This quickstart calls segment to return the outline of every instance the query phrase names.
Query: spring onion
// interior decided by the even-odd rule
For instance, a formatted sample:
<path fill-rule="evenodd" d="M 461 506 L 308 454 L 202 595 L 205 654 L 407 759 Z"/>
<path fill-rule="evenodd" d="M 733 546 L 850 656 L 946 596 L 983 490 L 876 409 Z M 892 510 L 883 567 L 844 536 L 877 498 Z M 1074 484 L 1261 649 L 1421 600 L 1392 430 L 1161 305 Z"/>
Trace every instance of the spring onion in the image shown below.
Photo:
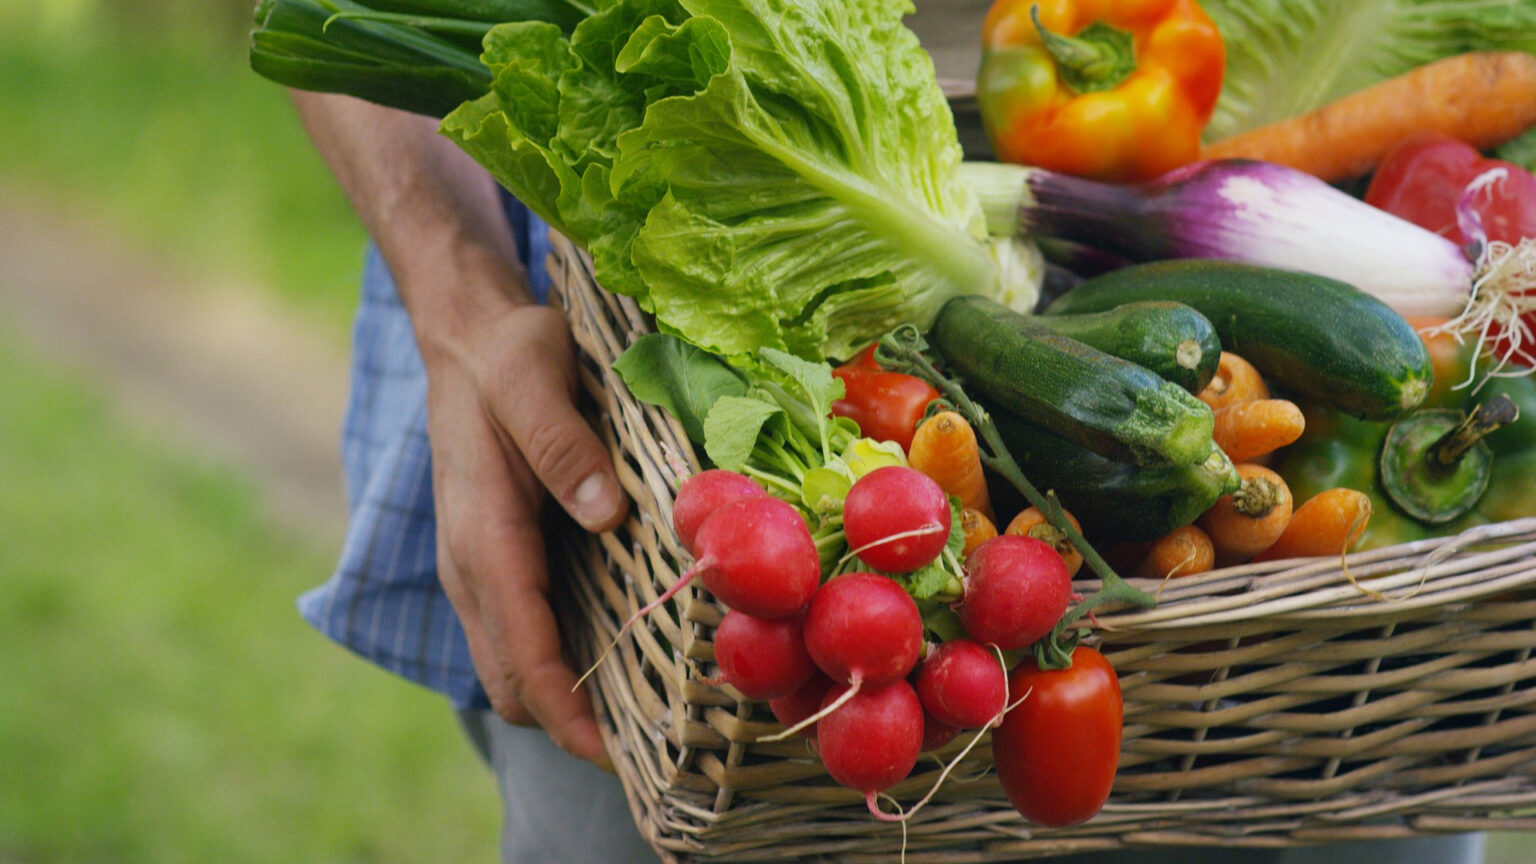
<path fill-rule="evenodd" d="M 1133 261 L 1183 257 L 1215 258 L 1306 271 L 1338 279 L 1373 294 L 1405 314 L 1454 314 L 1465 305 L 1475 266 L 1453 242 L 1367 204 L 1307 174 L 1275 164 L 1234 160 L 1198 163 L 1142 184 L 1113 185 L 1021 166 L 968 162 L 965 169 L 968 184 L 981 196 L 991 232 L 1036 234 L 1097 248 Z"/>

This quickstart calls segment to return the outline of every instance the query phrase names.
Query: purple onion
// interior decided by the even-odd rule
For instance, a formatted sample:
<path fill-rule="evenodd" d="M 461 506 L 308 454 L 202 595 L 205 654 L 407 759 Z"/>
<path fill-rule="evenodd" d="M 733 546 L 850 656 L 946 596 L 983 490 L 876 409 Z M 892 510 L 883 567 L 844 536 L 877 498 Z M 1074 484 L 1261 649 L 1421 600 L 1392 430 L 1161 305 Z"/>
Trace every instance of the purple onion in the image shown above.
<path fill-rule="evenodd" d="M 1341 280 L 1376 296 L 1404 314 L 1454 315 L 1466 305 L 1474 274 L 1474 264 L 1454 242 L 1368 204 L 1304 172 L 1272 163 L 1242 160 L 1218 160 L 1191 164 L 1147 183 L 1115 185 L 1027 167 L 992 163 L 967 163 L 966 179 L 983 203 L 990 231 L 1053 238 L 1099 249 L 1135 261 L 1186 257 L 1223 259 L 1314 273 Z"/>

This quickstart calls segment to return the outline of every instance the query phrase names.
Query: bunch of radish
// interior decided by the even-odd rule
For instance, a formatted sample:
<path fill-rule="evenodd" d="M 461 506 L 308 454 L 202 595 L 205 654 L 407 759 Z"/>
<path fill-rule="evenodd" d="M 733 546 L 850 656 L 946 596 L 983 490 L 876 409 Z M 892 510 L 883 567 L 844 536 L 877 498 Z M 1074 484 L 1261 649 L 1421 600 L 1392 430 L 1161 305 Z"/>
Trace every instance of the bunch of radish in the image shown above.
<path fill-rule="evenodd" d="M 927 646 L 923 613 L 896 575 L 914 572 L 941 558 L 951 535 L 954 510 L 946 493 L 927 475 L 907 466 L 885 466 L 860 476 L 850 487 L 842 506 L 842 529 L 852 557 L 869 569 L 840 572 L 822 583 L 815 543 L 803 515 L 793 506 L 771 496 L 745 476 L 715 469 L 692 476 L 681 486 L 674 509 L 674 528 L 697 562 L 684 578 L 696 575 L 728 609 L 715 634 L 715 657 L 722 679 L 748 698 L 765 701 L 786 730 L 774 739 L 798 733 L 813 740 L 831 778 L 864 794 L 871 813 L 888 820 L 876 803 L 877 796 L 910 775 L 922 750 L 940 746 L 962 730 L 996 727 L 1007 709 L 1008 687 L 1002 652 L 1023 648 L 1050 632 L 1065 611 L 1072 591 L 1067 567 L 1052 546 L 1033 537 L 1002 535 L 980 545 L 963 562 L 964 595 L 953 607 L 969 636 Z"/>

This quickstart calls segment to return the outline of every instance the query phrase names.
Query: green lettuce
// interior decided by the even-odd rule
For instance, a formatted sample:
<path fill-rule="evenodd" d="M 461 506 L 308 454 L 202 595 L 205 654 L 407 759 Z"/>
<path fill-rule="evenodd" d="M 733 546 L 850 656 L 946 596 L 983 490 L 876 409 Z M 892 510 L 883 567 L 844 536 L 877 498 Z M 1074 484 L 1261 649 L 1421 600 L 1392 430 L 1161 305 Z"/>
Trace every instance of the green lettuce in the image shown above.
<path fill-rule="evenodd" d="M 770 347 L 808 358 L 844 357 L 901 323 L 926 327 L 944 301 L 959 294 L 985 293 L 1028 310 L 1035 300 L 1041 273 L 1037 252 L 1025 242 L 988 240 L 980 205 L 958 174 L 962 156 L 955 124 L 929 58 L 901 19 L 912 10 L 907 0 L 856 0 L 824 4 L 779 0 L 619 0 L 582 21 L 568 36 L 555 24 L 531 21 L 499 25 L 486 37 L 483 60 L 494 76 L 490 92 L 446 116 L 442 129 L 542 217 L 592 254 L 596 278 L 606 289 L 634 296 L 664 330 L 717 354 L 740 358 Z"/>
<path fill-rule="evenodd" d="M 1341 96 L 1435 60 L 1469 51 L 1504 50 L 1536 51 L 1536 4 L 1526 0 L 1205 0 L 1202 4 L 1221 29 L 1227 46 L 1228 61 L 1223 91 L 1205 135 L 1214 140 L 1317 108 Z"/>

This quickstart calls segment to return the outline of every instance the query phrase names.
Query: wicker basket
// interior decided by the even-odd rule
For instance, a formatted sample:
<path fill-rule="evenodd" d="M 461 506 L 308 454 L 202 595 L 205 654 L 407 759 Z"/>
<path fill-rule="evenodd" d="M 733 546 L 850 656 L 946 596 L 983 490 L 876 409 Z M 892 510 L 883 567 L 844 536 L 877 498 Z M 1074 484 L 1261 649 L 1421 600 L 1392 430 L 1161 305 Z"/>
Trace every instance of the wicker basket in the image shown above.
<path fill-rule="evenodd" d="M 988 747 L 977 747 L 906 829 L 871 819 L 858 794 L 833 784 L 801 739 L 761 745 L 754 740 L 779 728 L 765 707 L 703 680 L 713 672 L 711 638 L 722 611 L 701 588 L 687 587 L 623 639 L 591 680 L 603 727 L 640 829 L 667 861 L 891 861 L 905 843 L 907 862 L 978 863 L 1120 847 L 1179 844 L 1274 846 L 1487 829 L 1536 829 L 1536 518 L 1349 556 L 1347 572 L 1338 560 L 1273 562 L 1221 570 L 1167 584 L 1155 610 L 1101 615 L 1096 639 L 1121 676 L 1126 708 L 1122 761 L 1113 796 L 1096 819 L 1065 829 L 1034 829 L 1013 810 L 988 772 Z M 688 560 L 670 529 L 670 509 L 679 480 L 698 466 L 689 440 L 667 413 L 633 400 L 609 366 L 650 325 L 632 301 L 598 289 L 585 255 L 556 237 L 551 272 L 582 351 L 583 379 L 633 505 L 627 524 L 599 537 L 570 533 L 564 538 L 573 651 L 586 664 L 613 639 L 620 622 L 675 581 Z M 935 783 L 940 763 L 932 759 L 891 793 L 910 804 Z M 964 744 L 957 740 L 938 755 L 946 759 Z"/>

